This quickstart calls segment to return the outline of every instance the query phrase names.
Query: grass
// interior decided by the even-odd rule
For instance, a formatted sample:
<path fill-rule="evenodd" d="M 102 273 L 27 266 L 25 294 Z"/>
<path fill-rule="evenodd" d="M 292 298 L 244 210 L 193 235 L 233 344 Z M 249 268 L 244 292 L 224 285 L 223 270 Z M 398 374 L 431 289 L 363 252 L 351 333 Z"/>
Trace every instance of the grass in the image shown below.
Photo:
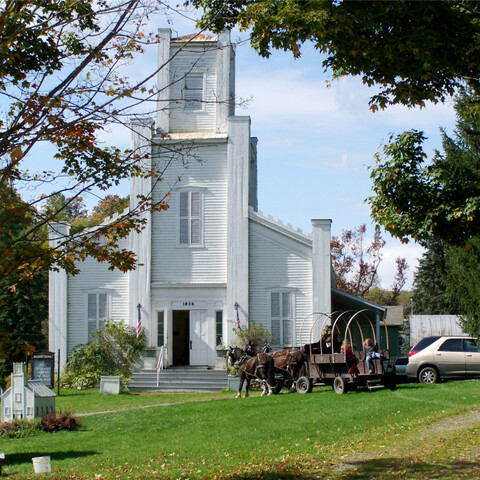
<path fill-rule="evenodd" d="M 475 416 L 476 423 L 471 422 L 472 413 L 480 408 L 479 383 L 466 381 L 427 386 L 413 384 L 400 386 L 395 392 L 359 390 L 345 395 L 335 395 L 330 388 L 316 388 L 313 393 L 305 395 L 287 394 L 269 397 L 253 396 L 247 399 L 234 399 L 232 392 L 215 394 L 138 395 L 100 396 L 97 391 L 71 391 L 57 399 L 57 410 L 77 412 L 109 412 L 83 416 L 81 430 L 37 435 L 26 439 L 0 439 L 0 450 L 5 452 L 4 473 L 10 479 L 39 478 L 32 472 L 31 457 L 49 455 L 52 459 L 52 479 L 114 479 L 118 478 L 211 479 L 336 479 L 459 478 L 473 478 L 480 475 L 478 438 L 480 417 Z"/>

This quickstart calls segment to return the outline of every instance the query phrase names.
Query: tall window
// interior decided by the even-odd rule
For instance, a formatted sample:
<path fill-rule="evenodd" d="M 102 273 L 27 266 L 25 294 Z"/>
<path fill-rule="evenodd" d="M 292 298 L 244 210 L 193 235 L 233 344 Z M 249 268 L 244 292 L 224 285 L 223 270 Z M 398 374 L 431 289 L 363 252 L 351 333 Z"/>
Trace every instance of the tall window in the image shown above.
<path fill-rule="evenodd" d="M 202 224 L 201 220 L 202 200 L 202 194 L 197 191 L 182 191 L 180 194 L 180 227 L 179 238 L 180 244 L 187 245 L 200 245 L 202 242 Z"/>
<path fill-rule="evenodd" d="M 215 312 L 216 324 L 216 346 L 223 344 L 223 311 L 217 311 Z"/>
<path fill-rule="evenodd" d="M 184 105 L 185 110 L 193 111 L 202 109 L 203 93 L 203 86 L 204 80 L 202 74 L 189 74 L 185 76 L 184 93 L 185 107 Z"/>
<path fill-rule="evenodd" d="M 89 293 L 87 296 L 87 304 L 88 302 L 87 310 L 88 332 L 88 341 L 90 342 L 95 340 L 91 333 L 95 330 L 99 328 L 103 328 L 105 324 L 105 319 L 107 319 L 109 314 L 108 309 L 108 293 Z"/>
<path fill-rule="evenodd" d="M 284 346 L 292 346 L 293 342 L 293 296 L 291 292 L 271 292 L 270 297 L 270 301 L 271 329 L 274 340 L 273 339 L 274 344 Z"/>
<path fill-rule="evenodd" d="M 160 347 L 164 345 L 164 311 L 158 311 L 157 316 L 157 346 Z"/>

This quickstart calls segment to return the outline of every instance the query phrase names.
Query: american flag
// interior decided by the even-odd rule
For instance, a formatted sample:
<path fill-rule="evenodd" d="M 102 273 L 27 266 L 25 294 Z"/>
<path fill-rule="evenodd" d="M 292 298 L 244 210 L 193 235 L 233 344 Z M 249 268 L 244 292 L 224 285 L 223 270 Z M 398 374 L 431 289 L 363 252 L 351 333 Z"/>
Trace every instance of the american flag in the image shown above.
<path fill-rule="evenodd" d="M 141 312 L 141 304 L 138 304 L 137 306 L 138 312 L 137 325 L 136 330 L 136 332 L 137 340 L 140 336 L 142 331 Z"/>

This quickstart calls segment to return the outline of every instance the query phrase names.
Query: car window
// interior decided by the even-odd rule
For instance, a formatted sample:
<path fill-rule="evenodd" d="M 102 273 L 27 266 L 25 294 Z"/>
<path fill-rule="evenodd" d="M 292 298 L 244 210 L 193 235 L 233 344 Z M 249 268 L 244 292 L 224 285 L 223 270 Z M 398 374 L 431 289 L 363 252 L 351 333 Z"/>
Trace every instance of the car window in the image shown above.
<path fill-rule="evenodd" d="M 407 365 L 408 363 L 408 357 L 398 357 L 395 362 L 395 365 Z"/>
<path fill-rule="evenodd" d="M 465 351 L 470 352 L 480 352 L 480 347 L 479 342 L 473 339 L 464 339 L 464 347 Z"/>
<path fill-rule="evenodd" d="M 440 336 L 432 336 L 430 337 L 426 337 L 421 340 L 410 350 L 420 351 L 427 347 L 440 338 Z"/>
<path fill-rule="evenodd" d="M 461 352 L 463 352 L 463 339 L 457 339 L 453 338 L 455 339 L 447 339 L 438 349 L 438 351 Z"/>

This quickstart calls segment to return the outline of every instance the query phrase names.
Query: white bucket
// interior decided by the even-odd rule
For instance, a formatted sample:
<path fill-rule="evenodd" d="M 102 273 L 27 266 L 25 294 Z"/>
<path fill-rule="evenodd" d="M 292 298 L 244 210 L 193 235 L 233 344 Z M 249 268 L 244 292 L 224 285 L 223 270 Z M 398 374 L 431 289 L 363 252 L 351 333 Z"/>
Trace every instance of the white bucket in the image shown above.
<path fill-rule="evenodd" d="M 45 456 L 41 457 L 33 457 L 32 459 L 34 472 L 37 473 L 47 473 L 51 472 L 50 456 Z"/>

